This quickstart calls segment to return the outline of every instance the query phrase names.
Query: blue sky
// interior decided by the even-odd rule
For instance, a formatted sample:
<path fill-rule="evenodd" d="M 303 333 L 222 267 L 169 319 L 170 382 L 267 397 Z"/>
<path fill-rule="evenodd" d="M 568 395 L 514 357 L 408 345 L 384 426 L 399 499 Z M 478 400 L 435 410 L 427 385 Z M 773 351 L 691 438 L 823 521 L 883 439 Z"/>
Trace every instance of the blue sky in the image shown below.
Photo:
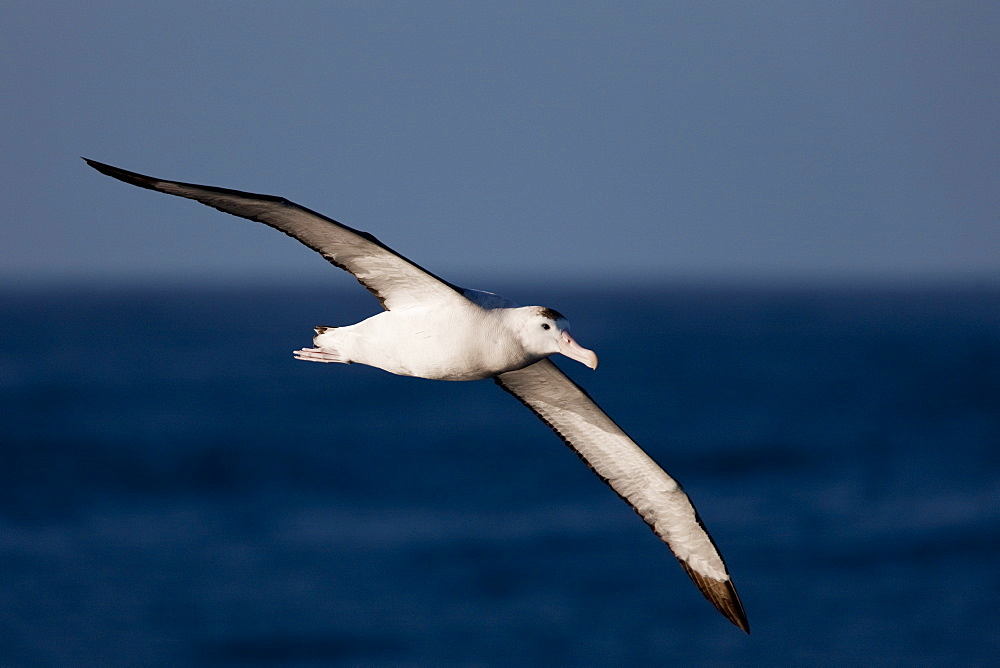
<path fill-rule="evenodd" d="M 80 155 L 155 176 L 281 195 L 363 230 L 444 277 L 484 289 L 522 279 L 596 283 L 640 279 L 663 283 L 679 280 L 875 281 L 1000 279 L 1000 5 L 988 2 L 865 2 L 449 3 L 322 2 L 4 3 L 0 22 L 3 197 L 6 213 L 0 225 L 0 278 L 6 285 L 48 281 L 346 281 L 319 257 L 275 231 L 188 202 L 123 185 L 86 168 Z"/>

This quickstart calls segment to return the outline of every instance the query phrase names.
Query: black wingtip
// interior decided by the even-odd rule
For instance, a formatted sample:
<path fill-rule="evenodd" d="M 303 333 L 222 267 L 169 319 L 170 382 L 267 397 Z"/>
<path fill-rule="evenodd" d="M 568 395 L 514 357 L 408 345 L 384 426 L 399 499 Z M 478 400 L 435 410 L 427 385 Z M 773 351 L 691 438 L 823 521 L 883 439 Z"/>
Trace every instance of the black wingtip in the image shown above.
<path fill-rule="evenodd" d="M 84 161 L 91 167 L 106 175 L 130 184 L 147 189 L 156 190 L 155 184 L 158 180 L 147 176 L 125 170 L 103 163 L 83 157 Z"/>
<path fill-rule="evenodd" d="M 731 580 L 721 581 L 700 574 L 695 571 L 683 560 L 678 561 L 691 578 L 708 601 L 712 603 L 715 608 L 732 623 L 749 635 L 750 627 L 743 607 L 738 594 Z"/>

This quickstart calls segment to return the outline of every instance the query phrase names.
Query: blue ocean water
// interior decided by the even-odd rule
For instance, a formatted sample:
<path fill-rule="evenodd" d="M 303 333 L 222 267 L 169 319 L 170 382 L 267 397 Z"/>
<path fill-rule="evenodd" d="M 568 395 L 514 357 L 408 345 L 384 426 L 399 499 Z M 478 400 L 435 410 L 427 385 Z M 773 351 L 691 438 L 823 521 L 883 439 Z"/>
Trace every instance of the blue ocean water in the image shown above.
<path fill-rule="evenodd" d="M 12 666 L 441 665 L 989 665 L 1000 653 L 1000 291 L 994 289 L 674 289 L 606 292 L 530 291 L 515 287 L 502 292 L 522 303 L 544 303 L 570 316 L 577 340 L 601 354 L 599 371 L 558 360 L 647 451 L 685 485 L 726 559 L 753 626 L 748 638 L 714 611 L 647 527 L 529 412 L 489 382 L 444 383 L 397 377 L 364 367 L 297 363 L 290 351 L 309 343 L 312 326 L 350 323 L 378 310 L 368 293 L 296 289 L 7 290 L 0 295 L 0 664 Z"/>

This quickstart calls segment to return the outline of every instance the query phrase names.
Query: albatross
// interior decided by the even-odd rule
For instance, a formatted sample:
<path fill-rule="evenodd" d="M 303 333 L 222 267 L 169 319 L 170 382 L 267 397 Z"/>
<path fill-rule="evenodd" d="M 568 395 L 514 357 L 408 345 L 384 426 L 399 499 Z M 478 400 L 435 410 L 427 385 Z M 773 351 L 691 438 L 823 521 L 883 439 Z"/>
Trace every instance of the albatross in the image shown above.
<path fill-rule="evenodd" d="M 606 483 L 635 510 L 669 548 L 700 591 L 730 622 L 749 634 L 748 620 L 724 561 L 682 487 L 651 458 L 595 403 L 588 393 L 568 377 L 548 358 L 558 353 L 596 370 L 598 355 L 580 345 L 571 334 L 568 320 L 554 309 L 537 306 L 522 307 L 496 294 L 463 288 L 442 279 L 399 254 L 372 236 L 280 197 L 153 178 L 84 158 L 88 165 L 102 173 L 132 185 L 201 202 L 220 211 L 268 225 L 298 240 L 338 267 L 349 272 L 378 299 L 385 310 L 355 325 L 316 328 L 312 347 L 293 351 L 296 359 L 324 363 L 361 363 L 400 375 L 442 380 L 492 380 L 534 412 Z"/>

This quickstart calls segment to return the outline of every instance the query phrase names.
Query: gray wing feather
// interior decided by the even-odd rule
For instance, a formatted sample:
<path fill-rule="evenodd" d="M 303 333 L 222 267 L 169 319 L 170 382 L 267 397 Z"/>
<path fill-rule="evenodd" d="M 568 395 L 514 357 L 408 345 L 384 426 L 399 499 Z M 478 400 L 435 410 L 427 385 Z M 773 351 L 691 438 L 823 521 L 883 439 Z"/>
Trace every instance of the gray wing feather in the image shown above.
<path fill-rule="evenodd" d="M 671 549 L 686 571 L 708 600 L 728 619 L 746 632 L 750 630 L 743 608 L 721 556 L 687 496 L 676 481 L 661 468 L 577 385 L 566 376 L 550 360 L 545 359 L 523 369 L 503 373 L 496 377 L 496 382 L 528 407 L 556 432 L 584 461 L 587 465 L 627 502 Z"/>
<path fill-rule="evenodd" d="M 353 274 L 362 285 L 375 295 L 387 310 L 463 298 L 462 289 L 447 282 L 390 249 L 372 235 L 352 228 L 280 197 L 249 193 L 223 188 L 162 180 L 121 169 L 84 158 L 90 166 L 107 175 L 136 186 L 195 200 L 224 212 L 263 223 L 287 234 L 316 251 L 333 264 Z"/>

